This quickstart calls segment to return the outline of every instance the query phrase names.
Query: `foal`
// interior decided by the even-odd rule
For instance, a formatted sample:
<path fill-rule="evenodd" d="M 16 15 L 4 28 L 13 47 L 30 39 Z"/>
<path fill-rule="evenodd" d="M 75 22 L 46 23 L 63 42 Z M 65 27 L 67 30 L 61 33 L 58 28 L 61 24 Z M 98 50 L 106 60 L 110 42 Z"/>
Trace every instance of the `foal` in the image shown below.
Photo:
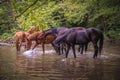
<path fill-rule="evenodd" d="M 33 32 L 38 30 L 38 28 L 34 26 L 33 26 L 25 32 L 22 31 L 16 32 L 17 33 L 13 36 L 16 42 L 16 47 L 17 51 L 20 51 L 20 46 L 21 48 L 22 43 L 26 42 L 26 40 L 27 36 L 28 36 L 33 33 Z M 25 47 L 26 49 L 26 44 Z"/>

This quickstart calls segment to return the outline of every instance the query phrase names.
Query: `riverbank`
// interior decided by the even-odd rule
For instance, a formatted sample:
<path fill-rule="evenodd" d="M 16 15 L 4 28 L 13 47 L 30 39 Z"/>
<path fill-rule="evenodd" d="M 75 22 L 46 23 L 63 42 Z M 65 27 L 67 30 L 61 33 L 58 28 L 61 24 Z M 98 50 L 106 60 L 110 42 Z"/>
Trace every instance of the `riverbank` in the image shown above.
<path fill-rule="evenodd" d="M 15 43 L 14 39 L 10 37 L 6 39 L 0 39 L 0 46 L 9 46 Z M 105 38 L 104 42 L 110 44 L 116 44 L 120 43 L 120 39 L 111 39 Z"/>
<path fill-rule="evenodd" d="M 14 41 L 15 42 L 13 38 L 10 37 L 6 39 L 0 39 L 0 46 L 5 46 L 8 47 L 6 46 L 10 47 L 13 43 L 14 45 Z"/>

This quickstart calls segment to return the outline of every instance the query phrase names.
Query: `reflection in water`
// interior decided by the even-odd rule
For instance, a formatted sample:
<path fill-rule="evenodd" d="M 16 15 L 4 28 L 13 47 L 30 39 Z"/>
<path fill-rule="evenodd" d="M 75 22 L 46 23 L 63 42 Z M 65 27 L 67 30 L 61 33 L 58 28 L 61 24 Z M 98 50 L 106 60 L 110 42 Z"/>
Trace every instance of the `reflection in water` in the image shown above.
<path fill-rule="evenodd" d="M 1 50 L 4 54 L 8 54 L 8 52 L 11 52 L 13 54 L 10 56 L 14 58 L 14 62 L 11 62 L 15 64 L 13 67 L 14 67 L 14 73 L 19 73 L 24 75 L 25 74 L 30 77 L 29 79 L 24 77 L 25 78 L 20 80 L 27 80 L 25 79 L 32 80 L 120 80 L 119 74 L 120 70 L 120 65 L 119 60 L 120 62 L 120 56 L 118 48 L 111 49 L 112 46 L 107 49 L 104 49 L 103 53 L 100 58 L 94 59 L 92 57 L 93 54 L 92 51 L 88 51 L 86 54 L 80 55 L 82 54 L 77 54 L 77 58 L 75 60 L 72 53 L 70 53 L 68 58 L 65 58 L 65 55 L 60 55 L 56 54 L 54 50 L 50 48 L 46 50 L 45 54 L 43 54 L 39 47 L 34 50 L 24 51 L 18 52 L 20 53 L 15 53 L 15 49 L 6 49 L 9 51 L 7 52 L 6 53 L 5 48 L 0 48 L 0 52 Z M 4 64 L 2 63 L 0 62 L 0 64 Z M 1 58 L 1 53 L 0 56 Z M 9 58 L 11 59 L 13 58 Z M 109 49 L 111 50 L 108 50 Z"/>

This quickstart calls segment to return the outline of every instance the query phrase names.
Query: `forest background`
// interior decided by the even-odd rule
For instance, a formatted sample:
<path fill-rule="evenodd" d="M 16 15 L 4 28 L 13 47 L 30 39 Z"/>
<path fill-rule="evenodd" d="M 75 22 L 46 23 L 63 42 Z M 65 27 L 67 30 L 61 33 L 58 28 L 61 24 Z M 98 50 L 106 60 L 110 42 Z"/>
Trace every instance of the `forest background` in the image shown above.
<path fill-rule="evenodd" d="M 98 28 L 102 30 L 106 37 L 113 39 L 120 39 L 120 0 L 0 0 L 0 37 L 5 39 L 6 38 L 13 36 L 17 31 L 25 31 L 34 25 L 38 27 L 42 30 L 44 30 L 48 29 L 52 27 L 86 27 L 84 28 L 93 27 Z"/>

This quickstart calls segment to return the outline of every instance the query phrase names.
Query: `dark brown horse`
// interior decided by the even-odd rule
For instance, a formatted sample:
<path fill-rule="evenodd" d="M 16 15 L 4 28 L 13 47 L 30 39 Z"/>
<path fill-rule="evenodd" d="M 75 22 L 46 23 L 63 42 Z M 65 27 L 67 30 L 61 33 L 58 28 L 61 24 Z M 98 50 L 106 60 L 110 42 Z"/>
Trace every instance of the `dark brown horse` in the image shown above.
<path fill-rule="evenodd" d="M 16 47 L 17 51 L 20 51 L 20 46 L 21 48 L 22 43 L 26 42 L 26 40 L 27 36 L 28 36 L 33 33 L 33 32 L 38 30 L 38 28 L 34 26 L 33 26 L 25 32 L 22 31 L 16 32 L 17 33 L 13 36 L 16 42 Z M 26 46 L 25 45 L 25 47 L 26 47 Z"/>

